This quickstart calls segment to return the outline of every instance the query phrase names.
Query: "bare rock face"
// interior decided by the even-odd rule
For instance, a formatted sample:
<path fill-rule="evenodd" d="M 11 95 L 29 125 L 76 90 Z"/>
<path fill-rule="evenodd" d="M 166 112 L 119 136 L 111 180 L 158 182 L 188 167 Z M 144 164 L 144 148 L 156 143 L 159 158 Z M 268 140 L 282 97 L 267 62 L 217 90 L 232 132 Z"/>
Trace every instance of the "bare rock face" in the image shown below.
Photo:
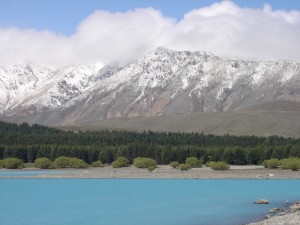
<path fill-rule="evenodd" d="M 114 118 L 127 118 L 143 116 L 153 116 L 180 113 L 237 111 L 247 109 L 257 105 L 272 104 L 278 102 L 300 103 L 300 63 L 292 61 L 265 62 L 234 60 L 222 58 L 203 52 L 179 52 L 161 48 L 159 48 L 128 65 L 123 67 L 96 65 L 85 65 L 56 68 L 52 67 L 24 66 L 20 65 L 9 67 L 0 67 L 0 118 L 7 120 L 21 120 L 52 125 L 72 124 L 77 121 L 94 120 Z"/>

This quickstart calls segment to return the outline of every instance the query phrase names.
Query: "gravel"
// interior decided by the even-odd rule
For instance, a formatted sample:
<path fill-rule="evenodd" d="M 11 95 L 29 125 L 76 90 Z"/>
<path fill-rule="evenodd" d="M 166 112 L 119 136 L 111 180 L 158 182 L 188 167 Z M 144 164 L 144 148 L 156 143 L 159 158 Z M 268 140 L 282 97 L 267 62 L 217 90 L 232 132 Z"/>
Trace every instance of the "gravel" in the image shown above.
<path fill-rule="evenodd" d="M 264 220 L 259 222 L 247 224 L 250 225 L 300 225 L 300 213 L 299 211 L 297 212 L 288 214 L 281 216 L 275 216 L 269 219 Z"/>

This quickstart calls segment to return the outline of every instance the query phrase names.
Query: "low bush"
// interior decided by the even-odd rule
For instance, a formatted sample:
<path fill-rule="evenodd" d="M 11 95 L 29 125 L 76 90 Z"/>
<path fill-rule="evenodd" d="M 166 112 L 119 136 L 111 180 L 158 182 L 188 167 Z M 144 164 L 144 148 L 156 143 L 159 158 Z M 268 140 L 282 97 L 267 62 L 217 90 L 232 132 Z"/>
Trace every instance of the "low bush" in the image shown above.
<path fill-rule="evenodd" d="M 0 160 L 0 170 L 3 166 L 3 160 Z"/>
<path fill-rule="evenodd" d="M 113 161 L 111 165 L 113 168 L 120 168 L 124 167 L 122 163 L 118 161 Z"/>
<path fill-rule="evenodd" d="M 210 161 L 209 161 L 204 164 L 206 165 L 204 166 L 209 167 L 209 164 L 212 162 Z"/>
<path fill-rule="evenodd" d="M 273 159 L 265 160 L 263 163 L 264 167 L 266 168 L 273 169 L 278 167 L 279 165 L 279 160 L 276 158 L 271 158 Z"/>
<path fill-rule="evenodd" d="M 155 170 L 155 167 L 153 166 L 149 166 L 148 169 L 149 172 L 151 172 Z"/>
<path fill-rule="evenodd" d="M 49 159 L 44 157 L 42 158 L 37 158 L 34 163 L 34 166 L 41 169 L 47 169 L 52 168 L 52 161 Z"/>
<path fill-rule="evenodd" d="M 77 158 L 65 157 L 60 157 L 56 159 L 55 158 L 54 165 L 58 168 L 85 168 L 89 165 L 82 160 Z"/>
<path fill-rule="evenodd" d="M 192 166 L 189 164 L 185 164 L 187 163 L 183 164 L 182 164 L 179 166 L 180 170 L 185 171 L 192 169 Z"/>
<path fill-rule="evenodd" d="M 290 169 L 293 171 L 299 171 L 300 167 L 300 165 L 299 161 L 297 162 L 298 161 L 294 161 L 290 163 Z"/>
<path fill-rule="evenodd" d="M 118 157 L 117 160 L 116 160 L 111 164 L 113 168 L 119 168 L 128 166 L 129 161 L 128 160 L 127 158 L 123 157 Z"/>
<path fill-rule="evenodd" d="M 2 166 L 7 169 L 14 169 L 23 168 L 24 166 L 24 164 L 22 160 L 17 158 L 7 158 L 2 161 Z"/>
<path fill-rule="evenodd" d="M 169 164 L 172 168 L 177 169 L 180 165 L 180 163 L 176 161 L 172 162 Z"/>
<path fill-rule="evenodd" d="M 154 160 L 150 158 L 148 158 L 138 157 L 134 159 L 133 164 L 135 167 L 140 168 L 147 168 L 152 166 L 156 168 L 157 166 L 157 162 Z"/>
<path fill-rule="evenodd" d="M 104 167 L 103 163 L 101 163 L 103 162 L 99 160 L 94 162 L 90 165 L 93 167 Z"/>
<path fill-rule="evenodd" d="M 129 160 L 127 158 L 123 157 L 118 157 L 116 161 L 120 162 L 124 167 L 127 166 L 128 166 L 129 162 Z"/>
<path fill-rule="evenodd" d="M 89 165 L 82 160 L 77 158 L 71 158 L 70 163 L 70 167 L 73 168 L 87 168 L 88 166 Z"/>
<path fill-rule="evenodd" d="M 262 164 L 264 167 L 264 168 L 268 168 L 268 162 L 267 161 L 269 160 L 264 160 Z"/>
<path fill-rule="evenodd" d="M 231 169 L 230 168 L 229 164 L 226 164 L 228 163 L 221 161 L 217 161 L 219 162 L 211 162 L 209 163 L 209 167 L 214 170 L 219 170 L 223 171 Z"/>
<path fill-rule="evenodd" d="M 54 163 L 55 167 L 60 168 L 66 168 L 70 167 L 70 159 L 72 158 L 68 157 L 59 157 L 55 159 Z"/>
<path fill-rule="evenodd" d="M 280 160 L 279 164 L 280 164 L 283 169 L 290 169 L 294 171 L 298 171 L 300 168 L 300 158 L 291 157 L 291 158 L 284 159 Z"/>
<path fill-rule="evenodd" d="M 187 164 L 191 165 L 192 168 L 198 168 L 202 167 L 202 163 L 201 160 L 200 160 L 195 157 L 190 157 L 185 160 L 185 164 Z"/>

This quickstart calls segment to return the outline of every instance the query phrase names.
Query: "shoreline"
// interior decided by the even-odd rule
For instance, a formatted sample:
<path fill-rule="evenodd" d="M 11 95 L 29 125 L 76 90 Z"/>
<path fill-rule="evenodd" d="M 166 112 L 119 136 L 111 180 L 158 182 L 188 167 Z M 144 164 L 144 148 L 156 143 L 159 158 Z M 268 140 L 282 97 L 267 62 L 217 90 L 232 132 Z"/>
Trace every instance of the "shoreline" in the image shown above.
<path fill-rule="evenodd" d="M 93 167 L 82 169 L 63 168 L 61 169 L 39 169 L 35 168 L 13 169 L 0 169 L 0 178 L 22 178 L 26 179 L 39 178 L 43 179 L 44 178 L 79 178 L 86 179 L 84 178 L 107 179 L 271 179 L 300 179 L 300 171 L 295 171 L 279 169 L 267 169 L 262 166 L 231 166 L 231 169 L 226 171 L 215 171 L 207 167 L 195 168 L 187 171 L 183 171 L 176 169 L 174 169 L 167 165 L 160 165 L 152 172 L 150 172 L 146 169 L 140 169 L 133 166 L 118 168 L 114 168 L 110 166 L 102 167 Z M 11 172 L 29 174 L 25 175 L 16 175 L 8 176 L 10 175 L 1 176 L 2 171 L 7 174 Z"/>
<path fill-rule="evenodd" d="M 260 221 L 247 224 L 245 225 L 299 225 L 300 217 L 300 211 L 296 211 L 298 212 L 289 213 L 284 215 L 276 215 L 270 218 L 264 219 Z"/>

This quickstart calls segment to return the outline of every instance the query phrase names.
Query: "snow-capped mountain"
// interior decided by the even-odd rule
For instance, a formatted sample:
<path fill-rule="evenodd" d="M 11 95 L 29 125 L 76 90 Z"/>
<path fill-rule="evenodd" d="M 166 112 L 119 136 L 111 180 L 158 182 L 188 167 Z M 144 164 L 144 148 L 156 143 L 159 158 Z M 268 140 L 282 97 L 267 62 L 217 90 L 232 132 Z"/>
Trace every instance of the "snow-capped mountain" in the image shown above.
<path fill-rule="evenodd" d="M 291 61 L 264 62 L 236 60 L 221 58 L 205 52 L 174 51 L 163 48 L 159 48 L 123 68 L 109 65 L 88 65 L 61 67 L 59 68 L 22 65 L 7 67 L 0 67 L 0 113 L 2 118 L 7 119 L 21 118 L 29 121 L 50 124 L 72 124 L 76 121 L 91 120 L 122 117 L 152 116 L 177 113 L 232 111 L 267 102 L 278 101 L 300 101 L 300 63 Z"/>

